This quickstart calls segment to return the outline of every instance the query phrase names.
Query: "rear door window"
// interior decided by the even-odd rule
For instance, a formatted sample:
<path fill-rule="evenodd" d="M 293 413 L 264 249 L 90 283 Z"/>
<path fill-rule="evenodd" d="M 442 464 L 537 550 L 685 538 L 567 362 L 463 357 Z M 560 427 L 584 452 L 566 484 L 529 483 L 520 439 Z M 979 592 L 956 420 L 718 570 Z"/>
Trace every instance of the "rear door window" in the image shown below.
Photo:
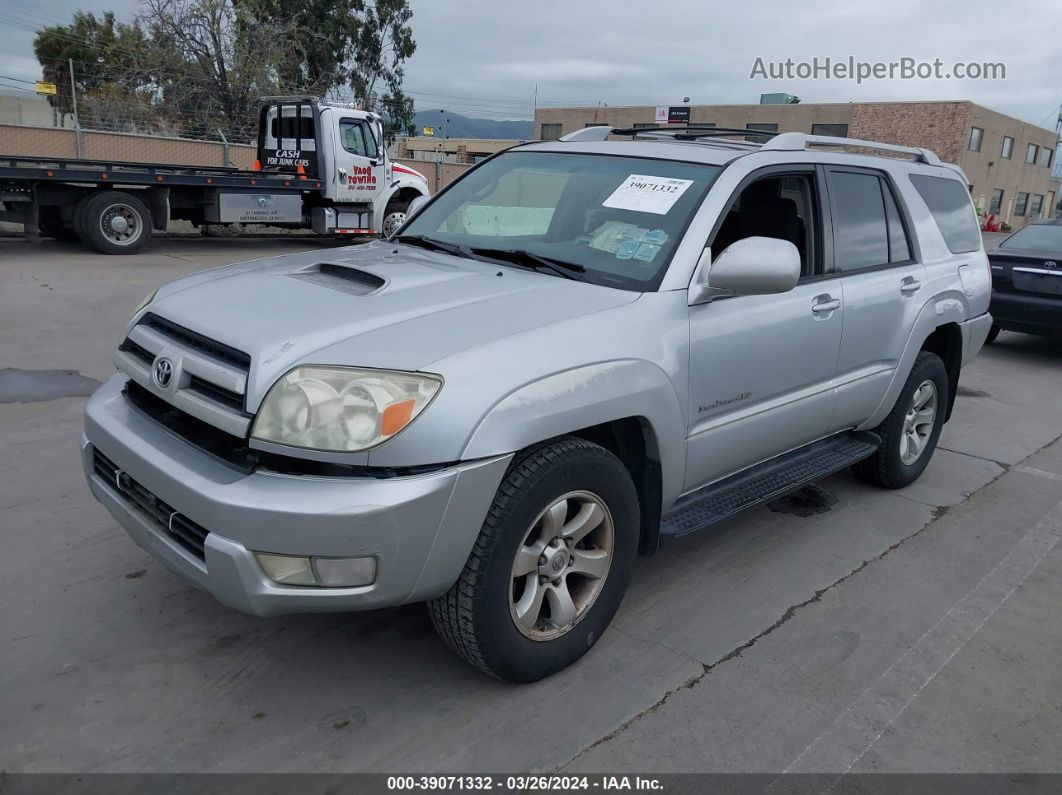
<path fill-rule="evenodd" d="M 912 174 L 910 180 L 929 209 L 950 251 L 955 254 L 976 251 L 981 247 L 980 233 L 972 204 L 965 186 L 957 180 L 926 175 Z M 993 199 L 994 212 L 998 212 L 996 195 Z M 1001 197 L 1003 191 L 996 191 Z"/>
<path fill-rule="evenodd" d="M 834 217 L 835 269 L 840 272 L 851 271 L 889 263 L 889 233 L 884 202 L 879 177 L 872 173 L 831 170 L 829 178 Z"/>

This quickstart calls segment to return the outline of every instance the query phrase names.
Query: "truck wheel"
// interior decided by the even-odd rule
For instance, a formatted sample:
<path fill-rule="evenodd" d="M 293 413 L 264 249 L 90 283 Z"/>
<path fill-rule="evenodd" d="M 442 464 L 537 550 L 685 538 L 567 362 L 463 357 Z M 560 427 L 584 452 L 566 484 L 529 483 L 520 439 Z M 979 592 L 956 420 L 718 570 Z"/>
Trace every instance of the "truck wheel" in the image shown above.
<path fill-rule="evenodd" d="M 638 541 L 639 509 L 637 493 L 628 471 L 616 457 L 600 446 L 576 437 L 565 437 L 527 449 L 514 460 L 496 494 L 478 538 L 459 579 L 447 594 L 428 603 L 432 622 L 448 646 L 477 669 L 500 679 L 521 683 L 535 681 L 570 666 L 593 646 L 612 620 L 627 587 Z"/>
<path fill-rule="evenodd" d="M 859 477 L 869 483 L 891 489 L 901 488 L 914 482 L 924 471 L 935 449 L 943 424 L 949 397 L 949 385 L 947 372 L 943 363 L 937 355 L 922 351 L 917 357 L 913 368 L 891 412 L 876 430 L 882 439 L 882 444 L 874 455 L 856 464 L 854 470 Z"/>
<path fill-rule="evenodd" d="M 88 198 L 78 218 L 82 239 L 89 245 L 103 253 L 110 254 L 131 254 L 142 248 L 150 240 L 152 226 L 150 212 L 141 200 L 128 193 L 117 191 L 98 192 Z"/>
<path fill-rule="evenodd" d="M 997 324 L 993 323 L 987 336 L 985 340 L 985 345 L 990 345 L 994 343 L 1000 332 L 1001 328 Z"/>
<path fill-rule="evenodd" d="M 405 223 L 408 203 L 404 202 L 392 202 L 386 207 L 381 228 L 382 237 L 389 238 Z"/>

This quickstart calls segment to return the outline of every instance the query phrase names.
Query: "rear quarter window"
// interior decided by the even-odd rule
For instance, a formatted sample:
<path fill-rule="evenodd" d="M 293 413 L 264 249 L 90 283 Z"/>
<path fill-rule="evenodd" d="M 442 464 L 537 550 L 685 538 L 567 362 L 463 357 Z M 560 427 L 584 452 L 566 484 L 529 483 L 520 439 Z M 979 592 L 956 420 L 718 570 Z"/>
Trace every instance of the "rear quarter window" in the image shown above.
<path fill-rule="evenodd" d="M 955 254 L 976 251 L 981 248 L 981 236 L 967 190 L 963 184 L 953 179 L 924 175 L 912 174 L 909 179 L 928 207 L 950 251 Z"/>

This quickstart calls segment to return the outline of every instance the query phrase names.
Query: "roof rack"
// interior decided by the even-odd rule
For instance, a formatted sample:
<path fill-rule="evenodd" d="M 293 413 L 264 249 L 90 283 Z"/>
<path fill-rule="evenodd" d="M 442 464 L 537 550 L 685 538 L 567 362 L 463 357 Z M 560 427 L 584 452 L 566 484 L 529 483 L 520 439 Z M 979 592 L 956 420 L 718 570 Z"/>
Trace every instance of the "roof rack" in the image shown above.
<path fill-rule="evenodd" d="M 562 137 L 558 140 L 569 142 L 578 141 L 605 141 L 609 135 L 616 135 L 689 141 L 695 141 L 705 138 L 727 138 L 737 136 L 746 137 L 768 137 L 780 134 L 775 132 L 742 128 L 729 128 L 706 125 L 691 124 L 625 128 L 615 128 L 608 125 L 596 125 L 577 130 Z M 742 140 L 741 143 L 755 143 Z"/>
<path fill-rule="evenodd" d="M 914 156 L 916 160 L 929 165 L 943 165 L 942 161 L 933 151 L 926 148 L 904 146 L 850 138 L 814 135 L 796 132 L 786 132 L 778 135 L 762 145 L 763 150 L 801 151 L 816 146 L 856 147 L 909 154 Z"/>

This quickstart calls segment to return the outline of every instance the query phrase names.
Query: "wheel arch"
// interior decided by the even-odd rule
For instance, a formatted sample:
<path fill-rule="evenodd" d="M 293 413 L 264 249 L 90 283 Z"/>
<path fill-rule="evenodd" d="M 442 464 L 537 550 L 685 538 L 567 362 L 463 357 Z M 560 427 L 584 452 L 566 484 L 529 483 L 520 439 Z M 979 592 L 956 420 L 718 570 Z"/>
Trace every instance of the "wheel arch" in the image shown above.
<path fill-rule="evenodd" d="M 641 361 L 614 361 L 577 368 L 536 380 L 507 395 L 488 411 L 471 434 L 461 456 L 462 460 L 512 453 L 547 440 L 565 435 L 576 436 L 600 444 L 617 456 L 629 471 L 639 492 L 641 519 L 640 553 L 647 555 L 656 550 L 662 507 L 674 501 L 680 491 L 685 469 L 685 424 L 676 392 L 670 380 L 657 366 Z"/>
<path fill-rule="evenodd" d="M 878 406 L 868 420 L 858 427 L 862 430 L 872 429 L 881 423 L 889 413 L 913 368 L 918 354 L 925 350 L 941 355 L 949 374 L 949 400 L 945 421 L 950 417 L 961 366 L 963 343 L 960 325 L 966 320 L 966 304 L 950 294 L 943 294 L 925 305 L 914 323 L 905 348 L 898 363 L 890 384 Z"/>
<path fill-rule="evenodd" d="M 945 423 L 950 419 L 955 401 L 962 361 L 963 345 L 962 333 L 958 323 L 952 322 L 937 326 L 925 339 L 918 350 L 933 353 L 940 357 L 948 374 L 948 399 L 944 419 Z"/>

